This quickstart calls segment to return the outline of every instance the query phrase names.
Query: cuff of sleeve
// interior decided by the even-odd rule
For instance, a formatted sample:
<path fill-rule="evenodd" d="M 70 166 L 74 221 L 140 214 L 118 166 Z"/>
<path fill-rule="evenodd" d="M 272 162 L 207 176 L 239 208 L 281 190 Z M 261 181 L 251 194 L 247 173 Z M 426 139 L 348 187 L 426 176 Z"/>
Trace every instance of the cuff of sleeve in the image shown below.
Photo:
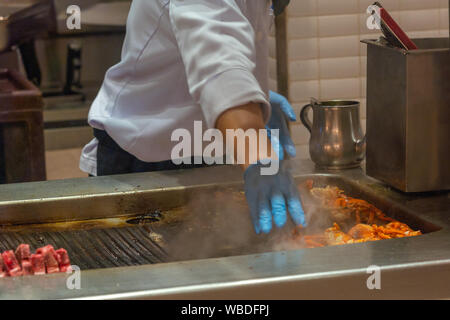
<path fill-rule="evenodd" d="M 260 86 L 253 74 L 243 69 L 231 69 L 220 74 L 210 80 L 203 86 L 199 101 L 209 128 L 215 127 L 217 119 L 223 112 L 231 108 L 249 103 L 260 103 L 262 110 L 265 124 L 267 123 L 270 117 L 271 108 L 266 96 L 260 88 Z"/>

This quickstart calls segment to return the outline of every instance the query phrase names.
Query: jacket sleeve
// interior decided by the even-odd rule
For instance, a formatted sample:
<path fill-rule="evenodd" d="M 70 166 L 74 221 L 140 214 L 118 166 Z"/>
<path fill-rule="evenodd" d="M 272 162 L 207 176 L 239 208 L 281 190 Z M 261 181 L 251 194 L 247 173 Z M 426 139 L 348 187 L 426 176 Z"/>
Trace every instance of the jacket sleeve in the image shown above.
<path fill-rule="evenodd" d="M 171 22 L 185 68 L 191 96 L 202 108 L 208 127 L 214 127 L 220 114 L 230 108 L 252 102 L 261 104 L 266 123 L 270 113 L 270 105 L 267 98 L 254 74 L 256 64 L 255 41 L 255 31 L 250 23 L 234 0 L 171 0 L 169 9 Z"/>

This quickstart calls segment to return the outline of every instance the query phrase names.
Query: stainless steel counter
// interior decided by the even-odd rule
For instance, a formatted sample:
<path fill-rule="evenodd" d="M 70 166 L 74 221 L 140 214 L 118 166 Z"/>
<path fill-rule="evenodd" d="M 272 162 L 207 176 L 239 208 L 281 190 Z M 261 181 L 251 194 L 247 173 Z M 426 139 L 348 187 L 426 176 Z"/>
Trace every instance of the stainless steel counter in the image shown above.
<path fill-rule="evenodd" d="M 80 271 L 81 289 L 68 289 L 66 283 L 69 276 L 65 274 L 0 279 L 0 299 L 56 299 L 99 298 L 110 299 L 133 298 L 176 299 L 180 298 L 231 299 L 299 299 L 336 298 L 340 299 L 431 298 L 450 298 L 450 192 L 406 195 L 398 192 L 364 175 L 361 169 L 354 169 L 337 174 L 362 190 L 372 193 L 384 199 L 389 206 L 407 212 L 425 224 L 433 226 L 432 231 L 422 236 L 332 247 L 273 252 L 228 257 L 117 268 Z M 0 222 L 32 223 L 43 220 L 50 221 L 57 219 L 52 212 L 63 209 L 66 220 L 77 220 L 87 210 L 99 217 L 104 216 L 109 212 L 125 209 L 122 197 L 132 194 L 138 207 L 140 200 L 145 200 L 142 205 L 148 204 L 149 193 L 183 189 L 191 187 L 242 181 L 239 169 L 230 167 L 213 167 L 186 171 L 150 173 L 0 186 Z M 316 172 L 311 161 L 294 161 L 293 165 L 296 178 L 307 175 L 334 176 L 337 173 Z M 381 289 L 369 290 L 367 286 L 367 268 L 373 265 L 380 266 Z M 44 204 L 54 210 L 31 211 L 36 203 Z M 72 201 L 78 198 L 76 208 Z"/>

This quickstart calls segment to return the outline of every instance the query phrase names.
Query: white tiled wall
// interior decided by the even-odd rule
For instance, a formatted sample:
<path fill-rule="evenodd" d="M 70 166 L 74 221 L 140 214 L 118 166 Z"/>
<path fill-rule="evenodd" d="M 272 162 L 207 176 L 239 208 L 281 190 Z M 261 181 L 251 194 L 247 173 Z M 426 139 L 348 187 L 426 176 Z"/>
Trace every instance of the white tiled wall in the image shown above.
<path fill-rule="evenodd" d="M 365 45 L 359 42 L 363 39 L 376 38 L 380 35 L 379 31 L 370 31 L 366 25 L 367 18 L 366 9 L 375 0 L 292 0 L 287 10 L 287 22 L 289 81 L 290 100 L 298 115 L 302 106 L 308 103 L 309 97 L 315 97 L 319 99 L 353 99 L 361 101 L 361 114 L 363 127 L 365 127 L 366 51 Z M 448 0 L 380 0 L 383 5 L 411 37 L 449 37 Z M 309 158 L 308 149 L 309 134 L 299 121 L 292 126 L 293 138 L 299 152 L 299 156 L 303 158 Z M 271 48 L 271 77 L 275 80 L 275 50 Z"/>

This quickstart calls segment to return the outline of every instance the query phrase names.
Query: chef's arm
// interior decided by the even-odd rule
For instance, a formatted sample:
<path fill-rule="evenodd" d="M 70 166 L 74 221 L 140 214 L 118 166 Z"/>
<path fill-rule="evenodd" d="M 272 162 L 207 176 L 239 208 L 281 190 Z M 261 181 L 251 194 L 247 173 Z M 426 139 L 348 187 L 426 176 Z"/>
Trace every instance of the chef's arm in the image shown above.
<path fill-rule="evenodd" d="M 261 164 L 250 164 L 248 159 L 255 155 L 249 154 L 251 149 L 246 143 L 246 163 L 242 166 L 244 170 L 244 188 L 252 219 L 256 233 L 269 233 L 274 223 L 278 227 L 282 227 L 286 224 L 288 211 L 295 225 L 301 225 L 305 226 L 305 219 L 297 188 L 286 162 L 279 162 L 280 165 L 274 173 L 266 175 L 262 173 L 263 168 Z M 251 103 L 244 105 L 229 109 L 223 112 L 218 118 L 216 122 L 216 127 L 221 131 L 223 136 L 226 136 L 227 129 L 265 129 L 265 124 L 260 105 L 255 103 Z M 256 153 L 256 159 L 261 160 L 267 157 L 259 151 Z M 234 154 L 236 159 L 236 154 L 240 151 L 235 143 Z M 268 138 L 267 144 L 271 146 L 268 150 L 272 150 L 271 155 L 275 154 Z"/>
<path fill-rule="evenodd" d="M 271 115 L 282 115 L 276 108 L 271 108 L 272 103 L 253 72 L 257 67 L 255 37 L 255 29 L 241 10 L 237 2 L 230 0 L 217 1 L 203 0 L 190 1 L 172 0 L 169 2 L 169 12 L 175 37 L 182 57 L 190 93 L 194 101 L 201 107 L 208 127 L 215 127 L 221 130 L 225 138 L 227 129 L 265 129 L 265 123 L 271 130 L 278 121 L 270 121 Z M 249 159 L 264 160 L 268 157 L 260 150 L 255 152 L 256 156 L 248 153 L 254 151 L 246 145 L 247 160 L 243 167 L 244 171 L 245 191 L 256 233 L 271 231 L 272 221 L 280 228 L 287 222 L 287 209 L 295 224 L 304 224 L 304 217 L 296 186 L 286 162 L 273 161 L 250 164 Z M 266 175 L 266 169 L 276 168 L 279 163 L 281 167 L 270 175 Z M 234 155 L 238 155 L 238 144 L 235 142 Z M 266 150 L 272 150 L 272 144 L 268 141 Z M 274 148 L 279 149 L 275 141 Z"/>
<path fill-rule="evenodd" d="M 248 129 L 252 129 L 256 130 L 257 135 L 257 148 L 251 148 L 249 145 L 249 139 L 246 139 L 245 146 L 245 150 L 238 150 L 239 146 L 237 142 L 237 138 L 235 138 L 234 145 L 234 159 L 237 159 L 238 152 L 245 152 L 245 164 L 240 164 L 244 171 L 250 166 L 251 159 L 260 160 L 275 153 L 272 152 L 264 153 L 259 149 L 260 143 L 259 138 L 260 140 L 259 130 L 263 130 L 265 133 L 265 125 L 260 104 L 256 103 L 249 103 L 247 104 L 231 108 L 223 112 L 218 118 L 216 122 L 216 128 L 220 130 L 225 140 L 227 129 L 235 130 L 240 129 L 247 131 Z M 267 150 L 272 150 L 270 141 L 267 137 Z"/>
<path fill-rule="evenodd" d="M 257 67 L 255 39 L 255 29 L 241 10 L 236 1 L 228 0 L 219 1 L 201 0 L 192 1 L 172 0 L 169 4 L 169 11 L 173 29 L 184 65 L 190 93 L 193 99 L 202 109 L 207 128 L 219 127 L 223 129 L 252 127 L 256 129 L 264 128 L 260 115 L 264 116 L 265 123 L 269 120 L 270 112 L 270 106 L 267 95 L 256 77 L 254 72 Z M 241 111 L 246 116 L 252 114 L 252 118 L 244 121 L 240 115 Z M 251 101 L 256 104 L 244 105 Z M 219 116 L 225 117 L 218 121 Z"/>

